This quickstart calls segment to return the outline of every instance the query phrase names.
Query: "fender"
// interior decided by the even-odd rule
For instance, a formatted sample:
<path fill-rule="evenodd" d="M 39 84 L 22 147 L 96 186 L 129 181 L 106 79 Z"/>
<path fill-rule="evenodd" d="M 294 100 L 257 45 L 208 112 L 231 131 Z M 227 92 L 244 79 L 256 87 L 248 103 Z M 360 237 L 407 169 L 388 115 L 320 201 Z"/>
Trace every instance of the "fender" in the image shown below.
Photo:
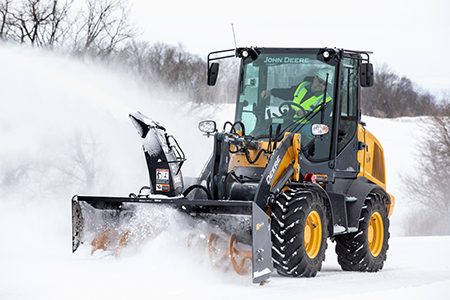
<path fill-rule="evenodd" d="M 346 192 L 346 195 L 356 198 L 356 201 L 347 203 L 348 225 L 349 231 L 357 231 L 359 224 L 359 219 L 361 215 L 361 211 L 363 207 L 366 197 L 372 192 L 376 192 L 380 194 L 385 200 L 385 204 L 390 203 L 390 198 L 387 192 L 383 188 L 364 177 L 357 177 L 349 186 Z"/>
<path fill-rule="evenodd" d="M 293 182 L 288 184 L 287 183 L 287 187 L 292 188 L 301 188 L 307 190 L 313 190 L 317 192 L 318 196 L 322 198 L 326 207 L 327 207 L 328 228 L 328 233 L 332 234 L 334 229 L 333 228 L 335 223 L 334 216 L 335 216 L 334 207 L 330 198 L 328 194 L 319 184 L 310 182 Z"/>

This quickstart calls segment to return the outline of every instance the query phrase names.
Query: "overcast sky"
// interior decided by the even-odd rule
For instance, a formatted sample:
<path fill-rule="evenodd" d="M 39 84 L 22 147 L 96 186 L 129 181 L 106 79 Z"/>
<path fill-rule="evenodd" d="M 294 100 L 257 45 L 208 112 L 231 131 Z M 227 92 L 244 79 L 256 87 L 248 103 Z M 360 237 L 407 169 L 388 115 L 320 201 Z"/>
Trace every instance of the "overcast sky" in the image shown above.
<path fill-rule="evenodd" d="M 210 51 L 234 48 L 234 42 L 231 25 L 233 22 L 238 46 L 285 47 L 333 47 L 359 50 L 374 51 L 371 60 L 375 66 L 385 63 L 398 75 L 408 77 L 424 89 L 435 93 L 450 92 L 450 0 L 381 0 L 373 1 L 339 0 L 289 1 L 283 0 L 261 1 L 229 0 L 219 2 L 204 0 L 177 0 L 165 1 L 143 0 L 131 0 L 134 12 L 133 18 L 145 33 L 139 38 L 152 42 L 160 41 L 170 44 L 183 44 L 187 50 L 205 57 Z"/>

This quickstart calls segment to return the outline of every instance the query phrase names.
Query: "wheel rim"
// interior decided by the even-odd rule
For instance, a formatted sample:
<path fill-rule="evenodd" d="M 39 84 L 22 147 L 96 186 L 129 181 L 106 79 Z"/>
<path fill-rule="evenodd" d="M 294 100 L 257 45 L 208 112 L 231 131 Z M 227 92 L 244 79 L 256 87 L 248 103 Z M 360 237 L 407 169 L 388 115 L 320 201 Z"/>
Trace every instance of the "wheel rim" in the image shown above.
<path fill-rule="evenodd" d="M 315 258 L 319 252 L 321 247 L 322 237 L 322 225 L 321 220 L 319 215 L 316 211 L 312 211 L 308 216 L 305 224 L 304 235 L 304 240 L 305 248 L 307 255 L 311 258 Z"/>
<path fill-rule="evenodd" d="M 372 214 L 372 215 L 369 222 L 368 233 L 368 241 L 369 249 L 371 253 L 375 257 L 379 255 L 382 249 L 384 237 L 384 230 L 383 221 L 381 215 L 377 212 L 376 212 Z"/>

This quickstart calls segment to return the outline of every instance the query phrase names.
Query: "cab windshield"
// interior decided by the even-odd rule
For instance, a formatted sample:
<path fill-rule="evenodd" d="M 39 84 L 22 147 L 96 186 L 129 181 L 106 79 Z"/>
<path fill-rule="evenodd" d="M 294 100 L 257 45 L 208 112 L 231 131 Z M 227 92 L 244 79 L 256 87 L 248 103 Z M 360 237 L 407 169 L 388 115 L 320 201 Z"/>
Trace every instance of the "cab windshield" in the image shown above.
<path fill-rule="evenodd" d="M 303 136 L 310 136 L 312 140 L 311 129 L 311 124 L 321 123 L 331 126 L 332 122 L 333 99 L 335 67 L 317 59 L 317 50 L 309 53 L 305 52 L 299 53 L 261 53 L 256 60 L 249 63 L 244 62 L 242 68 L 242 75 L 240 84 L 239 99 L 236 115 L 236 120 L 244 124 L 246 133 L 260 139 L 268 138 L 270 131 L 274 135 L 278 128 L 281 132 L 293 132 L 302 134 L 302 144 L 308 142 Z"/>

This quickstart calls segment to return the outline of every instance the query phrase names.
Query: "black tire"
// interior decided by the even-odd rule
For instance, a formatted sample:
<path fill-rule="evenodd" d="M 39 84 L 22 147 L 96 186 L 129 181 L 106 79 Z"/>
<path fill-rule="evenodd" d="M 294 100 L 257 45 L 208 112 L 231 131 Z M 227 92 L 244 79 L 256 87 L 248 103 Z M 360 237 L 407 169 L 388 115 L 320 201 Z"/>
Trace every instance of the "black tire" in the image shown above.
<path fill-rule="evenodd" d="M 382 197 L 378 194 L 371 193 L 366 199 L 362 210 L 361 215 L 358 232 L 339 236 L 336 236 L 336 252 L 338 256 L 338 262 L 343 270 L 348 271 L 371 272 L 376 272 L 382 269 L 387 257 L 389 235 L 389 224 L 388 213 Z"/>
<path fill-rule="evenodd" d="M 296 189 L 290 189 L 278 196 L 272 207 L 271 217 L 272 239 L 273 244 L 272 251 L 272 257 L 275 268 L 279 275 L 293 277 L 314 277 L 321 270 L 322 264 L 325 258 L 325 251 L 327 247 L 328 227 L 328 223 L 326 211 L 323 201 L 315 191 Z"/>

